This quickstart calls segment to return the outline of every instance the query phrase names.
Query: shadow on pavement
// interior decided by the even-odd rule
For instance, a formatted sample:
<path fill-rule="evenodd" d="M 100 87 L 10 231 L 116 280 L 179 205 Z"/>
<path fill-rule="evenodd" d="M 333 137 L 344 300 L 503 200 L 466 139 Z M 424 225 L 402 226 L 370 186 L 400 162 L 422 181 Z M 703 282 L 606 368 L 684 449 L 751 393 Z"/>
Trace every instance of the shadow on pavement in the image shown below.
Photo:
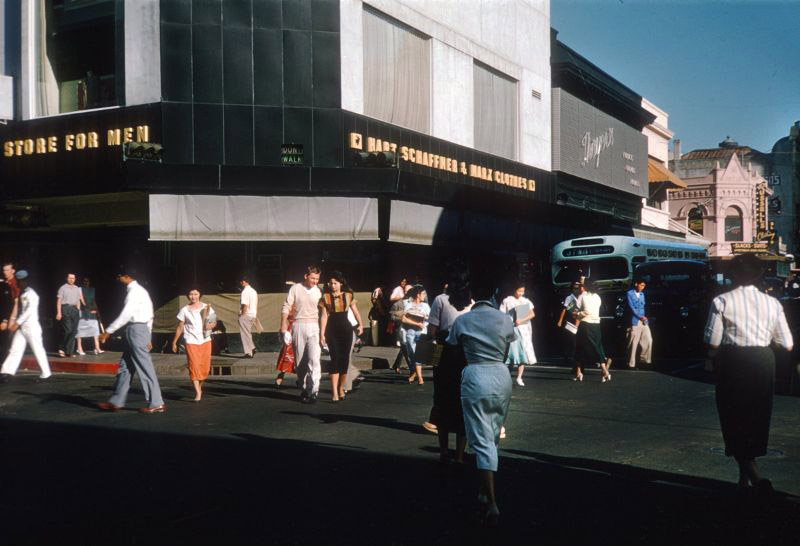
<path fill-rule="evenodd" d="M 349 415 L 315 413 L 292 411 L 282 411 L 281 413 L 288 415 L 302 415 L 317 419 L 324 424 L 334 424 L 338 422 L 347 422 L 393 429 L 414 434 L 427 435 L 431 434 L 425 431 L 419 424 L 399 422 L 395 419 Z"/>
<path fill-rule="evenodd" d="M 475 524 L 475 485 L 472 469 L 441 470 L 434 457 L 412 458 L 319 442 L 267 438 L 242 431 L 223 438 L 198 436 L 4 419 L 0 424 L 4 460 L 9 464 L 0 489 L 0 508 L 4 516 L 2 532 L 5 544 L 73 543 L 107 545 L 214 543 L 225 544 L 583 544 L 795 544 L 799 505 L 781 497 L 762 505 L 740 506 L 730 498 L 731 484 L 597 462 L 550 457 L 537 453 L 517 452 L 526 458 L 502 458 L 498 482 L 498 497 L 502 515 L 500 528 L 490 531 Z"/>

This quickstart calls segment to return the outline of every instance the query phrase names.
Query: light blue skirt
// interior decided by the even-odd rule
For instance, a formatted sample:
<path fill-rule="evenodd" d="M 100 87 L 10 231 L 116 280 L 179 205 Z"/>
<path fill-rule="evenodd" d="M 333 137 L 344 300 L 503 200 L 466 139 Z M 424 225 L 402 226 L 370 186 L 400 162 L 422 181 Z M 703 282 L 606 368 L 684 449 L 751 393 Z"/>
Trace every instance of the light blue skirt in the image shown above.
<path fill-rule="evenodd" d="M 506 365 L 502 363 L 469 364 L 462 371 L 461 400 L 468 443 L 476 455 L 477 469 L 497 471 L 498 463 L 497 446 L 501 429 L 507 416 L 512 390 L 512 382 Z"/>

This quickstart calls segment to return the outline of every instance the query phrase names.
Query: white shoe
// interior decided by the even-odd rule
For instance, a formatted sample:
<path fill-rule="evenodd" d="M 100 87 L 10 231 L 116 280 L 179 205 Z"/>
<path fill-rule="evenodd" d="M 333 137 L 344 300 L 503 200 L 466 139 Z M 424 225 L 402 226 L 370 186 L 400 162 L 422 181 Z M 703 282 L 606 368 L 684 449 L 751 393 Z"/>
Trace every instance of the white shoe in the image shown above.
<path fill-rule="evenodd" d="M 522 378 L 517 377 L 515 381 L 518 386 L 522 387 L 526 386 L 525 385 L 522 379 Z"/>
<path fill-rule="evenodd" d="M 81 351 L 76 351 L 77 354 L 81 356 L 85 356 L 86 354 L 85 352 Z"/>

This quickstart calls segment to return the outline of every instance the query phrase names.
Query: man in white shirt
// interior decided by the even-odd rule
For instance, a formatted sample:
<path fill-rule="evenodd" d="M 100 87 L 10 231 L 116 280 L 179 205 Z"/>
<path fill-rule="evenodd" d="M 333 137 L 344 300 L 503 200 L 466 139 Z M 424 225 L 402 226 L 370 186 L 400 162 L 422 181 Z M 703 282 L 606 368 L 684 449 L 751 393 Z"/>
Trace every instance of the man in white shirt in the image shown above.
<path fill-rule="evenodd" d="M 256 351 L 252 336 L 252 328 L 257 319 L 258 297 L 257 293 L 251 285 L 249 277 L 243 277 L 240 281 L 240 285 L 242 289 L 240 300 L 239 322 L 240 332 L 240 336 L 244 352 L 244 358 L 251 358 L 255 355 Z"/>
<path fill-rule="evenodd" d="M 39 297 L 33 289 L 28 286 L 28 273 L 23 269 L 14 274 L 21 291 L 18 306 L 19 313 L 15 322 L 8 327 L 14 335 L 9 353 L 0 370 L 0 382 L 8 383 L 19 367 L 27 344 L 30 345 L 41 371 L 39 380 L 45 380 L 52 376 L 42 340 L 42 331 L 39 321 L 38 313 Z"/>
<path fill-rule="evenodd" d="M 281 315 L 281 333 L 285 344 L 291 343 L 294 352 L 298 382 L 302 389 L 301 398 L 302 403 L 315 403 L 317 399 L 321 376 L 320 355 L 321 357 L 319 318 L 318 304 L 321 297 L 321 292 L 317 285 L 320 278 L 320 269 L 311 265 L 304 276 L 304 282 L 292 286 L 283 305 Z M 291 311 L 294 315 L 294 321 L 290 335 L 288 335 L 288 317 Z"/>
<path fill-rule="evenodd" d="M 150 355 L 151 343 L 151 334 L 154 314 L 152 302 L 147 291 L 134 279 L 135 273 L 128 268 L 117 275 L 117 280 L 128 288 L 123 309 L 117 319 L 109 325 L 99 339 L 101 343 L 105 343 L 111 334 L 124 326 L 127 346 L 120 359 L 112 397 L 106 402 L 98 402 L 98 408 L 105 411 L 116 411 L 125 405 L 133 374 L 138 371 L 148 406 L 138 409 L 142 413 L 164 413 L 166 408 L 163 401 L 159 384 Z"/>

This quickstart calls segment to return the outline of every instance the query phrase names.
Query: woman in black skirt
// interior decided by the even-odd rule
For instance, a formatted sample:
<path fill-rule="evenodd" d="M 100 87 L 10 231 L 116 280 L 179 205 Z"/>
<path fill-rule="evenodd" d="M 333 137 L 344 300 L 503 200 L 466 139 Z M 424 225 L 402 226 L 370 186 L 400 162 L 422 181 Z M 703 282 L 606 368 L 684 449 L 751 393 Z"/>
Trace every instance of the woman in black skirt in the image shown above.
<path fill-rule="evenodd" d="M 576 336 L 575 373 L 574 381 L 583 381 L 583 367 L 599 364 L 602 371 L 601 381 L 605 383 L 611 381 L 611 375 L 608 368 L 609 362 L 605 356 L 600 325 L 600 316 L 601 298 L 596 292 L 596 284 L 588 278 L 584 284 L 585 290 L 578 300 L 576 317 L 580 320 Z"/>
<path fill-rule="evenodd" d="M 332 385 L 332 401 L 337 402 L 345 397 L 345 384 L 352 351 L 355 339 L 353 331 L 354 327 L 347 314 L 350 310 L 356 322 L 357 335 L 362 335 L 363 331 L 362 321 L 354 297 L 341 272 L 335 271 L 330 274 L 328 286 L 319 303 L 321 321 L 320 328 L 320 342 L 323 346 L 327 345 L 329 349 L 331 362 L 329 371 Z"/>
<path fill-rule="evenodd" d="M 773 491 L 770 481 L 761 477 L 755 462 L 756 457 L 765 455 L 768 443 L 775 375 L 775 356 L 769 345 L 773 343 L 791 352 L 793 340 L 780 302 L 756 289 L 762 275 L 760 260 L 752 255 L 739 255 L 732 260 L 729 272 L 735 288 L 713 299 L 705 331 L 705 339 L 712 351 L 717 350 L 714 359 L 714 372 L 716 379 L 716 402 L 727 455 L 735 458 L 739 467 L 738 489 L 745 492 L 752 485 L 758 494 L 768 494 Z"/>

